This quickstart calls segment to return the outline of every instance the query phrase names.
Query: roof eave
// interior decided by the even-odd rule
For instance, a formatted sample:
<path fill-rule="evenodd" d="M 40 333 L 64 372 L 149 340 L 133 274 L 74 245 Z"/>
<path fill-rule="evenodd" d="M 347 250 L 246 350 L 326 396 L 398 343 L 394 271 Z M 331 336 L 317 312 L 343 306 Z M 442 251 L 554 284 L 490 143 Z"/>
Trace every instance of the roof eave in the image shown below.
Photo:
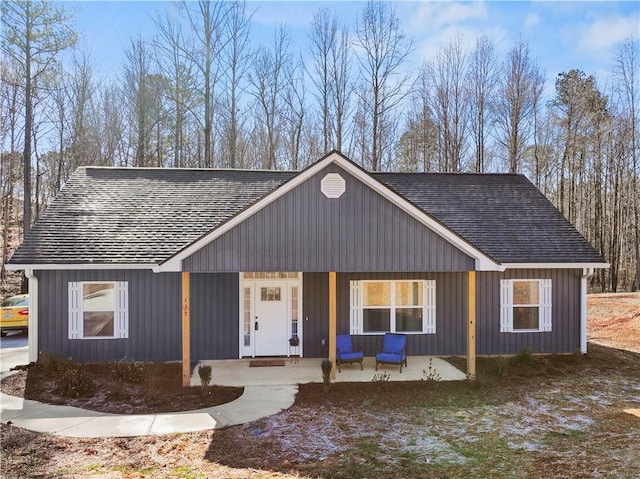
<path fill-rule="evenodd" d="M 155 272 L 160 272 L 159 265 L 150 263 L 23 263 L 7 263 L 5 266 L 7 270 L 95 270 L 151 270 Z"/>
<path fill-rule="evenodd" d="M 608 269 L 611 265 L 608 263 L 594 262 L 546 262 L 532 263 L 501 263 L 501 271 L 508 269 L 586 269 Z"/>

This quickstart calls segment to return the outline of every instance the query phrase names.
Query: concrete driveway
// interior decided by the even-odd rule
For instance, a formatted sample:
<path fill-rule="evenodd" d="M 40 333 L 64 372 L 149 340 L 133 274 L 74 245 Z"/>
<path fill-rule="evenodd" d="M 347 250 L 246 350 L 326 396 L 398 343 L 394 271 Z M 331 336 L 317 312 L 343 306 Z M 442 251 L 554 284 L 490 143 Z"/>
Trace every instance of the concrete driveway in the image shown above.
<path fill-rule="evenodd" d="M 28 364 L 28 335 L 25 333 L 9 332 L 6 337 L 0 339 L 0 373 L 4 373 L 18 365 L 24 365 Z"/>

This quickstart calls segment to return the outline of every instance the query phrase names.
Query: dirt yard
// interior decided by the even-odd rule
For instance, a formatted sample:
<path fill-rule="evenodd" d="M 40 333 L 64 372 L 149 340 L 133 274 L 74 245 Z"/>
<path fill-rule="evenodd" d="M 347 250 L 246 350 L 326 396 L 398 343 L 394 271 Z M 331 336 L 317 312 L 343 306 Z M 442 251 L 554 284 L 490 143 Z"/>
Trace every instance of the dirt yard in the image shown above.
<path fill-rule="evenodd" d="M 326 393 L 319 384 L 302 386 L 293 407 L 281 414 L 224 430 L 156 437 L 96 439 L 67 439 L 2 425 L 2 477 L 85 478 L 288 478 L 311 477 L 334 478 L 639 478 L 640 470 L 640 354 L 590 343 L 588 355 L 530 357 L 525 353 L 513 358 L 479 358 L 477 382 L 442 382 L 334 384 Z M 600 332 L 622 324 L 631 328 L 622 335 L 623 345 L 638 350 L 638 329 L 633 330 L 633 321 L 640 310 L 640 295 L 596 296 L 589 299 L 590 338 L 605 341 Z M 617 335 L 608 334 L 605 340 L 614 342 Z"/>
<path fill-rule="evenodd" d="M 619 293 L 617 294 L 599 294 L 589 295 L 588 306 L 588 335 L 589 341 L 604 345 L 640 352 L 640 293 Z"/>

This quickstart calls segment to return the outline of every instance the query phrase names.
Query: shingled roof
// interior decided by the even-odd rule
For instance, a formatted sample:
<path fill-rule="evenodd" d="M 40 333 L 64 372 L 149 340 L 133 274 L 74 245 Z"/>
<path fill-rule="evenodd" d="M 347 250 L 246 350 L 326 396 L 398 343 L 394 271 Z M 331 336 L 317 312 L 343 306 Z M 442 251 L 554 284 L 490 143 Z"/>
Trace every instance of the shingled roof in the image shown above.
<path fill-rule="evenodd" d="M 512 174 L 385 173 L 378 173 L 373 176 L 454 231 L 482 251 L 501 263 L 604 263 L 603 259 L 576 229 L 525 176 Z"/>
<path fill-rule="evenodd" d="M 242 170 L 157 169 L 81 167 L 76 171 L 10 260 L 9 264 L 159 264 L 253 204 L 296 176 L 299 172 Z M 499 174 L 378 173 L 372 173 L 373 177 L 444 225 L 473 246 L 500 263 L 603 263 L 602 258 L 580 234 L 524 176 Z"/>
<path fill-rule="evenodd" d="M 158 264 L 235 214 L 273 190 L 297 173 L 291 172 L 235 170 L 118 168 L 81 167 L 75 171 L 59 194 L 41 217 L 10 260 L 9 264 Z"/>

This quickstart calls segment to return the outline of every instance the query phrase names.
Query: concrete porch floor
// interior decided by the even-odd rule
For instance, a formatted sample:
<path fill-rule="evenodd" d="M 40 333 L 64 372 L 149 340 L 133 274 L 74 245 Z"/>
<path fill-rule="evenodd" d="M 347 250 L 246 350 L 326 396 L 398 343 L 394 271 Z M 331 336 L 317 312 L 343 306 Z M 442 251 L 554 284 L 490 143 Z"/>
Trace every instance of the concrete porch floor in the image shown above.
<path fill-rule="evenodd" d="M 250 367 L 250 358 L 234 360 L 212 360 L 202 361 L 196 365 L 192 371 L 190 382 L 192 386 L 200 386 L 200 381 L 198 370 L 200 365 L 207 364 L 212 366 L 212 385 L 229 386 L 295 385 L 305 383 L 322 382 L 321 359 L 317 358 L 297 358 L 273 358 L 284 360 L 286 366 Z M 430 359 L 432 368 L 439 374 L 442 381 L 461 380 L 466 379 L 466 375 L 448 362 L 440 358 L 431 356 L 409 356 L 407 368 L 403 366 L 403 371 L 399 374 L 399 367 L 392 365 L 379 365 L 377 373 L 375 369 L 375 357 L 364 357 L 362 372 L 358 363 L 340 365 L 342 372 L 336 371 L 336 379 L 332 382 L 371 382 L 374 376 L 387 371 L 390 376 L 390 381 L 413 381 L 422 380 L 424 376 L 423 370 L 428 370 Z"/>

